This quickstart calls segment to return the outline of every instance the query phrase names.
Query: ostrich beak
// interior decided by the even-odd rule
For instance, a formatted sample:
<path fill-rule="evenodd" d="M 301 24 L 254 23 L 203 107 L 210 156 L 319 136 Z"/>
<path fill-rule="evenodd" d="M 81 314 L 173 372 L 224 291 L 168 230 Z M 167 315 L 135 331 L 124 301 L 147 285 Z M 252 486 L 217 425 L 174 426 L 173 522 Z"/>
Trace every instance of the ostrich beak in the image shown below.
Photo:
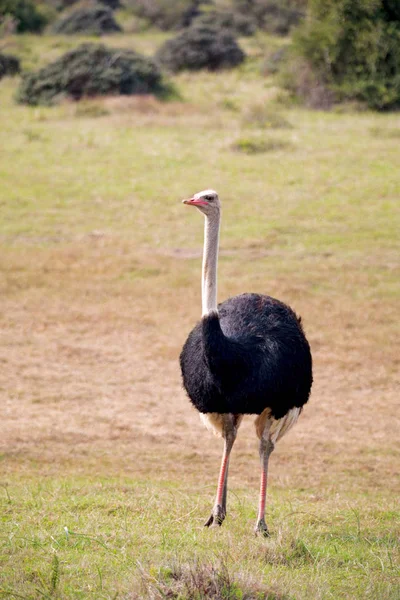
<path fill-rule="evenodd" d="M 194 198 L 188 198 L 190 199 L 186 199 L 182 200 L 182 203 L 189 205 L 195 205 L 193 206 L 200 205 L 208 205 L 208 201 L 207 203 L 206 201 Z"/>

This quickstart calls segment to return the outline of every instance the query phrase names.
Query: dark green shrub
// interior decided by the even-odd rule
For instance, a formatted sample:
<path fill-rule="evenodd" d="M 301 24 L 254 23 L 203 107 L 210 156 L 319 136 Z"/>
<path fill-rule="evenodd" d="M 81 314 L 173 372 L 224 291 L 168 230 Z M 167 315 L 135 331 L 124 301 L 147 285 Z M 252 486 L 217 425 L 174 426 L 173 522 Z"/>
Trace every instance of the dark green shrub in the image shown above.
<path fill-rule="evenodd" d="M 100 3 L 108 7 L 113 10 L 120 8 L 121 4 L 119 0 L 98 0 L 99 2 Z"/>
<path fill-rule="evenodd" d="M 156 54 L 156 58 L 163 66 L 172 71 L 189 70 L 198 70 L 202 69 L 215 70 L 235 67 L 244 60 L 245 54 L 238 45 L 231 30 L 213 25 L 205 25 L 201 24 L 194 24 L 181 32 L 174 38 L 166 41 Z"/>
<path fill-rule="evenodd" d="M 64 10 L 78 4 L 78 5 L 85 4 L 85 0 L 47 0 L 47 3 L 57 10 L 60 11 Z M 100 3 L 114 10 L 120 7 L 121 5 L 119 0 L 96 0 Z M 86 0 L 86 4 L 90 3 L 90 0 Z"/>
<path fill-rule="evenodd" d="M 193 19 L 201 14 L 203 5 L 209 4 L 211 0 L 125 0 L 125 4 L 129 10 L 138 17 L 145 19 L 152 25 L 164 30 L 176 30 L 190 25 Z"/>
<path fill-rule="evenodd" d="M 245 36 L 250 36 L 254 34 L 257 28 L 255 21 L 251 17 L 230 11 L 222 11 L 212 10 L 204 13 L 194 19 L 192 23 L 196 25 L 214 25 L 220 28 L 227 28 L 232 30 L 235 34 Z"/>
<path fill-rule="evenodd" d="M 53 32 L 59 34 L 78 34 L 82 33 L 94 35 L 99 35 L 120 32 L 121 28 L 115 20 L 111 9 L 101 4 L 97 3 L 86 6 L 82 6 L 63 15 L 55 22 L 52 28 Z"/>
<path fill-rule="evenodd" d="M 45 15 L 37 8 L 32 0 L 0 0 L 0 18 L 8 14 L 16 20 L 16 30 L 18 33 L 29 32 L 41 32 L 47 22 Z"/>
<path fill-rule="evenodd" d="M 33 105 L 44 104 L 52 104 L 62 97 L 68 97 L 78 101 L 81 97 L 116 94 L 126 95 L 137 94 L 163 94 L 166 90 L 161 73 L 153 61 L 140 55 L 133 51 L 122 49 L 111 49 L 101 44 L 94 44 L 86 43 L 63 55 L 59 59 L 36 72 L 24 76 L 17 94 L 17 102 Z"/>
<path fill-rule="evenodd" d="M 20 72 L 20 62 L 18 58 L 12 55 L 8 54 L 0 53 L 0 79 L 7 75 L 14 75 Z"/>
<path fill-rule="evenodd" d="M 70 8 L 74 5 L 81 1 L 79 0 L 46 0 L 46 4 L 50 5 L 49 6 L 57 11 L 62 11 Z"/>
<path fill-rule="evenodd" d="M 324 88 L 330 94 L 333 101 L 354 100 L 365 102 L 372 109 L 388 109 L 400 106 L 400 2 L 392 0 L 310 0 L 309 16 L 294 37 L 294 49 L 296 66 L 292 68 L 293 79 L 287 85 L 307 102 L 310 102 L 309 86 L 304 84 L 304 77 L 314 81 L 320 89 Z M 311 85 L 310 90 L 312 94 L 316 85 Z"/>
<path fill-rule="evenodd" d="M 255 20 L 250 16 L 238 13 L 233 13 L 233 28 L 238 35 L 246 36 L 250 36 L 254 34 L 257 29 L 257 25 Z"/>
<path fill-rule="evenodd" d="M 253 20 L 257 27 L 274 34 L 285 35 L 290 31 L 293 26 L 298 24 L 300 20 L 304 15 L 305 11 L 306 0 L 233 0 L 234 12 L 241 14 Z"/>

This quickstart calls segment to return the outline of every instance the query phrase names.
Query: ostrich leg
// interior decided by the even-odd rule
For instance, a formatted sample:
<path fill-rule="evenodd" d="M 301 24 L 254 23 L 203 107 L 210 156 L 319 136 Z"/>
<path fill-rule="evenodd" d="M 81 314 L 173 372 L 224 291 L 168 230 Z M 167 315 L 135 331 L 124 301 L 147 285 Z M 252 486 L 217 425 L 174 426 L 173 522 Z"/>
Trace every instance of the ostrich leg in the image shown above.
<path fill-rule="evenodd" d="M 258 515 L 255 530 L 256 535 L 259 533 L 268 538 L 269 534 L 265 519 L 265 513 L 266 495 L 268 471 L 268 464 L 270 455 L 274 448 L 274 445 L 269 436 L 269 427 L 267 427 L 260 441 L 260 453 L 261 467 L 260 490 Z"/>
<path fill-rule="evenodd" d="M 227 500 L 227 483 L 228 479 L 229 463 L 229 459 L 226 468 L 224 486 L 223 491 L 222 502 L 222 506 L 224 514 L 226 515 L 227 509 L 226 510 Z"/>
<path fill-rule="evenodd" d="M 226 514 L 227 486 L 229 462 L 230 455 L 237 433 L 238 426 L 242 417 L 236 416 L 238 415 L 227 414 L 224 419 L 223 429 L 224 445 L 223 453 L 218 481 L 216 498 L 212 512 L 208 520 L 206 521 L 205 526 L 220 526 L 225 518 Z"/>

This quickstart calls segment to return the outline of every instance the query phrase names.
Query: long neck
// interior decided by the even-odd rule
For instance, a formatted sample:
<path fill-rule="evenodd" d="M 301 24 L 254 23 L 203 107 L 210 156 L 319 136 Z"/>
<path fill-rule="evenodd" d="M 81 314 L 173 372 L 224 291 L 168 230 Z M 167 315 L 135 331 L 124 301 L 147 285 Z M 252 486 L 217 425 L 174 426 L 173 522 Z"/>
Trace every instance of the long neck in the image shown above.
<path fill-rule="evenodd" d="M 218 252 L 219 240 L 220 218 L 219 212 L 211 217 L 206 216 L 205 219 L 204 245 L 202 271 L 202 317 L 214 313 L 218 314 L 217 305 L 217 272 Z"/>

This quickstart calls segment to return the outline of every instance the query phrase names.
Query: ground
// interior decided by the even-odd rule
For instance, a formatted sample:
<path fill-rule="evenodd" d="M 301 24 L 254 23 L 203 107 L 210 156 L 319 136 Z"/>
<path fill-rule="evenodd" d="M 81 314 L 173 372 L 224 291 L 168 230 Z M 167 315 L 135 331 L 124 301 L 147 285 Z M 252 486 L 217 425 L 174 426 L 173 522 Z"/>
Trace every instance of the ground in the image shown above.
<path fill-rule="evenodd" d="M 288 106 L 274 79 L 260 76 L 261 41 L 247 41 L 252 58 L 244 68 L 225 74 L 178 75 L 173 81 L 181 97 L 167 103 L 148 98 L 96 99 L 49 108 L 26 108 L 13 103 L 17 80 L 1 80 L 0 146 L 1 276 L 0 406 L 1 514 L 0 594 L 12 598 L 257 598 L 360 598 L 399 599 L 399 549 L 398 479 L 399 300 L 399 116 L 350 111 L 319 113 Z M 211 509 L 221 453 L 221 442 L 204 429 L 182 390 L 177 358 L 186 336 L 201 314 L 200 285 L 203 218 L 179 201 L 208 186 L 219 191 L 223 207 L 218 299 L 246 291 L 266 293 L 288 302 L 301 316 L 312 348 L 315 380 L 311 398 L 295 428 L 280 442 L 271 459 L 267 516 L 271 539 L 253 538 L 259 475 L 257 443 L 251 416 L 243 423 L 232 454 L 228 516 L 221 530 L 204 530 L 203 524 Z M 15 41 L 15 48 L 28 67 L 57 55 L 72 40 L 25 37 Z M 236 141 L 266 142 L 270 151 L 249 154 L 238 151 Z M 143 34 L 132 46 L 149 54 L 160 40 Z M 118 45 L 129 46 L 130 36 L 117 36 Z"/>

